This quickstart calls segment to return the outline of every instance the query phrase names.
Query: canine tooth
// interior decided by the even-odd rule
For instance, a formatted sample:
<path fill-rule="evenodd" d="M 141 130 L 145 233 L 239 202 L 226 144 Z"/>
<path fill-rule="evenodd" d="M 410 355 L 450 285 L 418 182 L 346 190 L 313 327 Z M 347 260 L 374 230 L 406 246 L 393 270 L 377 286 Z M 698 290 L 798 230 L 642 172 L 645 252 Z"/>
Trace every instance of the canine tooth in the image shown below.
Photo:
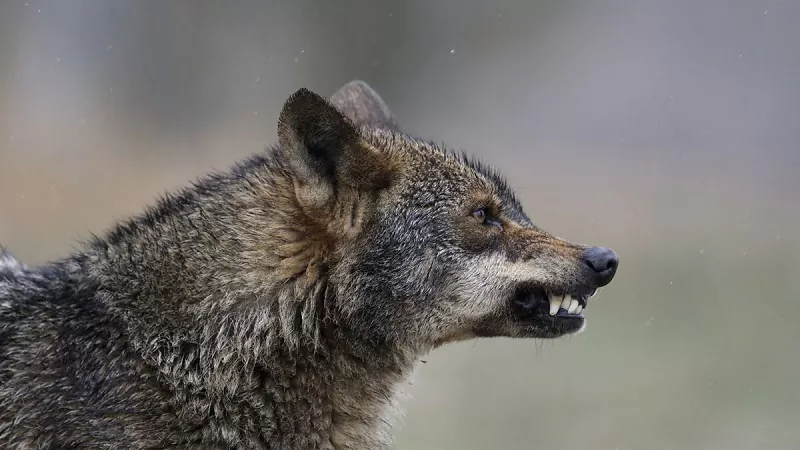
<path fill-rule="evenodd" d="M 554 316 L 558 311 L 560 306 L 563 299 L 563 297 L 559 296 L 550 296 L 550 305 L 549 312 L 551 316 Z"/>
<path fill-rule="evenodd" d="M 575 312 L 575 314 L 580 314 L 582 312 L 583 308 L 580 304 L 579 304 Z"/>
<path fill-rule="evenodd" d="M 568 311 L 573 298 L 569 295 L 565 295 L 562 302 L 561 303 L 560 307 Z"/>
<path fill-rule="evenodd" d="M 576 313 L 577 309 L 579 306 L 579 304 L 577 300 L 576 299 L 572 299 L 568 310 L 569 313 L 572 314 Z"/>

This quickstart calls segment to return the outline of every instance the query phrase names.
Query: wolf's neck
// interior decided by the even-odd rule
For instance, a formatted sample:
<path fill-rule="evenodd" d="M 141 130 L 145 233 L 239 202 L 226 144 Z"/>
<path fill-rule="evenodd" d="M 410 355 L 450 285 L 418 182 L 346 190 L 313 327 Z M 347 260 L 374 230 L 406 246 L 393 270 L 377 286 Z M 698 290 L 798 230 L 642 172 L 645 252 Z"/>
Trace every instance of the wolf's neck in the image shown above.
<path fill-rule="evenodd" d="M 293 421 L 298 434 L 315 433 L 332 448 L 386 448 L 392 419 L 398 413 L 397 394 L 413 370 L 416 355 L 376 343 L 359 341 L 327 315 L 331 306 L 324 271 L 319 265 L 325 239 L 297 226 L 300 221 L 289 203 L 280 203 L 241 178 L 231 177 L 212 181 L 213 185 L 192 189 L 168 200 L 139 218 L 119 226 L 84 255 L 85 268 L 99 285 L 99 297 L 127 326 L 134 346 L 178 390 L 204 393 L 195 401 L 212 403 L 230 397 L 254 400 L 243 407 L 259 419 L 261 429 L 273 427 L 276 420 Z M 326 430 L 314 428 L 327 422 Z"/>
<path fill-rule="evenodd" d="M 348 354 L 340 354 L 336 365 L 339 377 L 331 392 L 332 418 L 332 426 L 331 441 L 337 449 L 365 448 L 376 449 L 388 449 L 392 441 L 392 432 L 396 422 L 402 417 L 402 408 L 417 362 L 416 358 L 396 352 L 390 354 L 374 355 L 371 361 L 365 361 Z"/>
<path fill-rule="evenodd" d="M 318 292 L 310 283 L 305 288 L 289 283 L 259 293 L 240 287 L 234 291 L 249 298 L 242 300 L 216 294 L 216 282 L 209 279 L 207 296 L 215 302 L 231 301 L 237 304 L 226 310 L 207 311 L 194 304 L 199 298 L 192 297 L 188 304 L 144 289 L 123 301 L 111 303 L 129 328 L 133 345 L 145 361 L 164 377 L 178 405 L 185 405 L 185 415 L 191 417 L 203 414 L 189 408 L 204 404 L 203 411 L 213 411 L 225 399 L 236 399 L 238 411 L 230 410 L 253 422 L 236 425 L 253 434 L 269 433 L 280 423 L 280 429 L 291 427 L 286 439 L 310 436 L 320 441 L 295 446 L 287 444 L 287 448 L 370 449 L 389 449 L 394 421 L 401 415 L 400 400 L 417 361 L 417 355 L 389 345 L 363 341 L 351 335 L 334 319 L 326 321 L 319 312 L 305 307 L 316 303 L 307 299 L 295 303 L 287 302 L 298 292 Z M 116 274 L 107 278 L 105 292 L 110 293 L 126 279 Z M 316 337 L 306 323 L 316 324 L 327 323 Z M 152 314 L 146 313 L 146 304 L 129 303 L 135 301 L 152 302 Z"/>

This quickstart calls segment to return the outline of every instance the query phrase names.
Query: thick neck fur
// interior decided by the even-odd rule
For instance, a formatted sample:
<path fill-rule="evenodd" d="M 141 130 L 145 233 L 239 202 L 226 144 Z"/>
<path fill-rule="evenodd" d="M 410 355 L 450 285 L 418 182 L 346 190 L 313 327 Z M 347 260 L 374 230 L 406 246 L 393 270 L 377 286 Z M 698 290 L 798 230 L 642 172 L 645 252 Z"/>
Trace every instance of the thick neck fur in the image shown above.
<path fill-rule="evenodd" d="M 62 265 L 68 270 L 88 272 L 101 303 L 123 326 L 133 349 L 158 373 L 178 420 L 197 424 L 197 439 L 224 444 L 250 439 L 255 449 L 280 442 L 279 448 L 383 448 L 389 444 L 389 428 L 398 386 L 407 379 L 419 354 L 400 345 L 367 341 L 359 337 L 338 314 L 339 281 L 329 276 L 336 263 L 334 231 L 321 229 L 298 202 L 292 173 L 274 156 L 253 159 L 226 174 L 209 177 L 179 195 L 164 199 L 159 206 L 138 218 L 121 225 L 93 243 L 86 252 Z M 349 199 L 331 206 L 331 227 L 353 227 L 359 202 Z"/>

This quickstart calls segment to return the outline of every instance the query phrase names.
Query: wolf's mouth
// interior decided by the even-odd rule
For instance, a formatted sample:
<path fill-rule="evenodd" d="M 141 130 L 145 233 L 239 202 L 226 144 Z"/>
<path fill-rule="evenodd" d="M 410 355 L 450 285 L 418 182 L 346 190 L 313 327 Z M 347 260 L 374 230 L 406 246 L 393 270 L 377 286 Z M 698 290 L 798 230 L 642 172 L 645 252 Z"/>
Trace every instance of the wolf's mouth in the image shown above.
<path fill-rule="evenodd" d="M 551 293 L 539 288 L 527 288 L 518 293 L 514 301 L 517 306 L 530 313 L 535 311 L 542 314 L 546 313 L 553 317 L 583 317 L 582 311 L 587 307 L 588 299 L 596 293 L 596 288 L 589 292 L 560 294 Z"/>
<path fill-rule="evenodd" d="M 561 296 L 548 294 L 549 308 L 549 312 L 550 316 L 554 316 L 558 315 L 562 316 L 567 315 L 581 315 L 583 309 L 587 307 L 587 300 L 592 295 L 574 295 L 568 294 Z"/>
<path fill-rule="evenodd" d="M 510 308 L 504 309 L 502 315 L 489 317 L 472 330 L 476 336 L 502 336 L 526 338 L 555 338 L 569 334 L 580 332 L 585 326 L 586 321 L 584 314 L 588 301 L 597 291 L 596 286 L 575 285 L 570 287 L 566 282 L 563 286 L 543 286 L 538 283 L 524 283 L 519 285 L 510 299 Z"/>

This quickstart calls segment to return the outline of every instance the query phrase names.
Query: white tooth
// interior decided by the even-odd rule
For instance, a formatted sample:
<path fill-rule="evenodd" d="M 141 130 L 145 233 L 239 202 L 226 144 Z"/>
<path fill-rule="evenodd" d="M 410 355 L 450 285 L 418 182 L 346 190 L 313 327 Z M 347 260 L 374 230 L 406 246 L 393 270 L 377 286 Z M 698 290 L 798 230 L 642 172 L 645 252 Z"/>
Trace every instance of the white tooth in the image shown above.
<path fill-rule="evenodd" d="M 568 311 L 573 298 L 569 295 L 565 295 L 562 302 L 561 303 L 560 307 Z"/>
<path fill-rule="evenodd" d="M 572 299 L 569 307 L 568 311 L 570 314 L 574 314 L 577 309 L 579 305 L 578 301 L 576 299 Z"/>
<path fill-rule="evenodd" d="M 579 304 L 575 312 L 575 314 L 580 314 L 582 312 L 583 308 L 584 307 Z"/>
<path fill-rule="evenodd" d="M 550 296 L 550 307 L 549 312 L 551 316 L 555 316 L 558 311 L 562 301 L 563 297 L 559 296 Z"/>

